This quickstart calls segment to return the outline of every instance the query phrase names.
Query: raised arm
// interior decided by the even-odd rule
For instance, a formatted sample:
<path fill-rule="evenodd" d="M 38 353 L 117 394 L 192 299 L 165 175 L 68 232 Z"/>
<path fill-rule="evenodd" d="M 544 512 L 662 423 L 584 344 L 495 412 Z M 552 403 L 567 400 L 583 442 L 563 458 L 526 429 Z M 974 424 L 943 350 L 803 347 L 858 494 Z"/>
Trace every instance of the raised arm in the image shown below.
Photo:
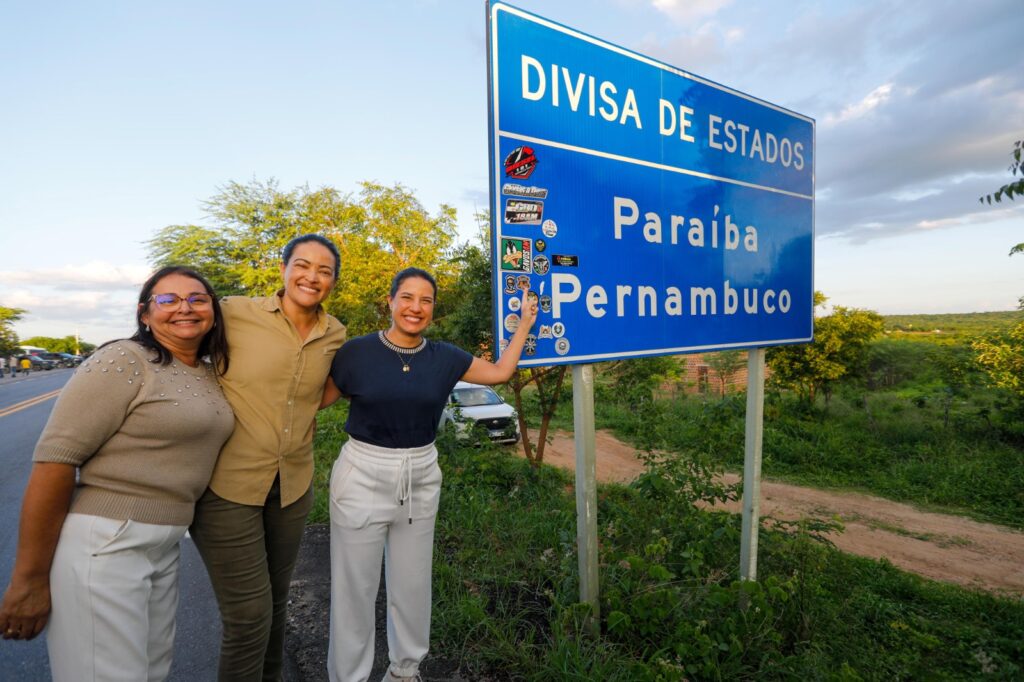
<path fill-rule="evenodd" d="M 521 321 L 506 349 L 497 362 L 493 363 L 478 357 L 474 359 L 466 373 L 462 376 L 462 380 L 473 383 L 491 385 L 503 383 L 509 380 L 514 372 L 521 356 L 523 347 L 537 316 L 537 303 L 535 298 L 531 303 L 528 298 L 528 292 L 524 290 L 522 294 L 521 315 Z"/>
<path fill-rule="evenodd" d="M 75 484 L 75 467 L 69 464 L 37 462 L 33 466 L 26 489 L 20 517 L 17 551 L 13 573 L 0 605 L 0 633 L 4 639 L 32 639 L 44 630 L 51 608 L 49 576 L 54 554 Z"/>

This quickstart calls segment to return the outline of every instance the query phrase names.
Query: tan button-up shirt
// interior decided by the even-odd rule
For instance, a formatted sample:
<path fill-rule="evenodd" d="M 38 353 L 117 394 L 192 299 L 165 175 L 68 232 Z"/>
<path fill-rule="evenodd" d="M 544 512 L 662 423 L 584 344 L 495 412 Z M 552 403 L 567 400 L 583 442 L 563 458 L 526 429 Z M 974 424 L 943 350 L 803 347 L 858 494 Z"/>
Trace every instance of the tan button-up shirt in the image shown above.
<path fill-rule="evenodd" d="M 322 311 L 315 327 L 304 341 L 282 311 L 280 294 L 264 298 L 228 297 L 220 301 L 229 342 L 230 360 L 228 372 L 221 379 L 223 391 L 234 412 L 236 421 L 234 432 L 221 451 L 209 486 L 214 493 L 227 500 L 246 505 L 263 505 L 275 478 L 280 473 L 281 506 L 292 504 L 308 490 L 313 474 L 312 441 L 316 414 L 334 355 L 346 338 L 345 327 L 338 320 Z"/>

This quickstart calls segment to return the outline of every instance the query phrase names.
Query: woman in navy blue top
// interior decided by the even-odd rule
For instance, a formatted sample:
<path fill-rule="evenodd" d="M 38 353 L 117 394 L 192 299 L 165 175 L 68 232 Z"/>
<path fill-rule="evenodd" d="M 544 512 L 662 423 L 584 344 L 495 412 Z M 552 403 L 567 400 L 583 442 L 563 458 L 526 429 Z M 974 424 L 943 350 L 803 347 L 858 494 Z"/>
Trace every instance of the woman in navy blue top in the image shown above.
<path fill-rule="evenodd" d="M 506 382 L 513 374 L 538 311 L 535 297 L 531 302 L 523 291 L 520 325 L 496 364 L 474 356 L 450 344 L 425 339 L 422 335 L 432 321 L 437 285 L 429 272 L 409 267 L 395 275 L 388 300 L 392 321 L 389 329 L 350 340 L 336 354 L 324 399 L 325 406 L 343 395 L 351 401 L 345 429 L 350 437 L 333 466 L 330 488 L 332 598 L 328 666 L 331 682 L 364 682 L 370 674 L 374 650 L 374 611 L 382 553 L 385 559 L 390 667 L 383 680 L 418 679 L 418 666 L 428 651 L 431 601 L 431 572 L 434 526 L 442 480 L 434 442 L 441 413 L 457 380 L 490 385 Z"/>

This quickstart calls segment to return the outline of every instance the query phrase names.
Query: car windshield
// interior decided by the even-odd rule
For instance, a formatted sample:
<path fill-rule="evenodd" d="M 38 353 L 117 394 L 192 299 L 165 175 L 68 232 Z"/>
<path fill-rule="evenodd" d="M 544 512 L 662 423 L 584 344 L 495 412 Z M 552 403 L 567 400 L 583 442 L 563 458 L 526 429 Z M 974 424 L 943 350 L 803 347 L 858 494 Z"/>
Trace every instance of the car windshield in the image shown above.
<path fill-rule="evenodd" d="M 499 396 L 490 388 L 482 387 L 474 387 L 472 388 L 456 388 L 453 392 L 453 396 L 457 404 L 464 407 L 501 404 L 503 402 Z"/>

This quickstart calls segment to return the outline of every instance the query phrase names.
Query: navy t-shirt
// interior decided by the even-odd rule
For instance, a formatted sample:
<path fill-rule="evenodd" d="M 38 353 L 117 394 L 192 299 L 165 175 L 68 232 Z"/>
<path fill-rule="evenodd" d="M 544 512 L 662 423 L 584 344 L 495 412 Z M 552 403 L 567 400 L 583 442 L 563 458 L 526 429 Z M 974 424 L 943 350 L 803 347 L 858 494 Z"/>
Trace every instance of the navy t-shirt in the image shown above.
<path fill-rule="evenodd" d="M 349 340 L 338 350 L 332 363 L 331 378 L 342 394 L 350 398 L 349 414 L 345 427 L 347 433 L 358 440 L 378 446 L 393 448 L 408 448 L 426 445 L 435 440 L 438 423 L 451 391 L 473 361 L 473 355 L 448 343 L 428 340 L 422 350 L 412 354 L 400 354 L 386 346 L 376 332 Z M 403 361 L 410 367 L 408 372 L 403 372 Z"/>

